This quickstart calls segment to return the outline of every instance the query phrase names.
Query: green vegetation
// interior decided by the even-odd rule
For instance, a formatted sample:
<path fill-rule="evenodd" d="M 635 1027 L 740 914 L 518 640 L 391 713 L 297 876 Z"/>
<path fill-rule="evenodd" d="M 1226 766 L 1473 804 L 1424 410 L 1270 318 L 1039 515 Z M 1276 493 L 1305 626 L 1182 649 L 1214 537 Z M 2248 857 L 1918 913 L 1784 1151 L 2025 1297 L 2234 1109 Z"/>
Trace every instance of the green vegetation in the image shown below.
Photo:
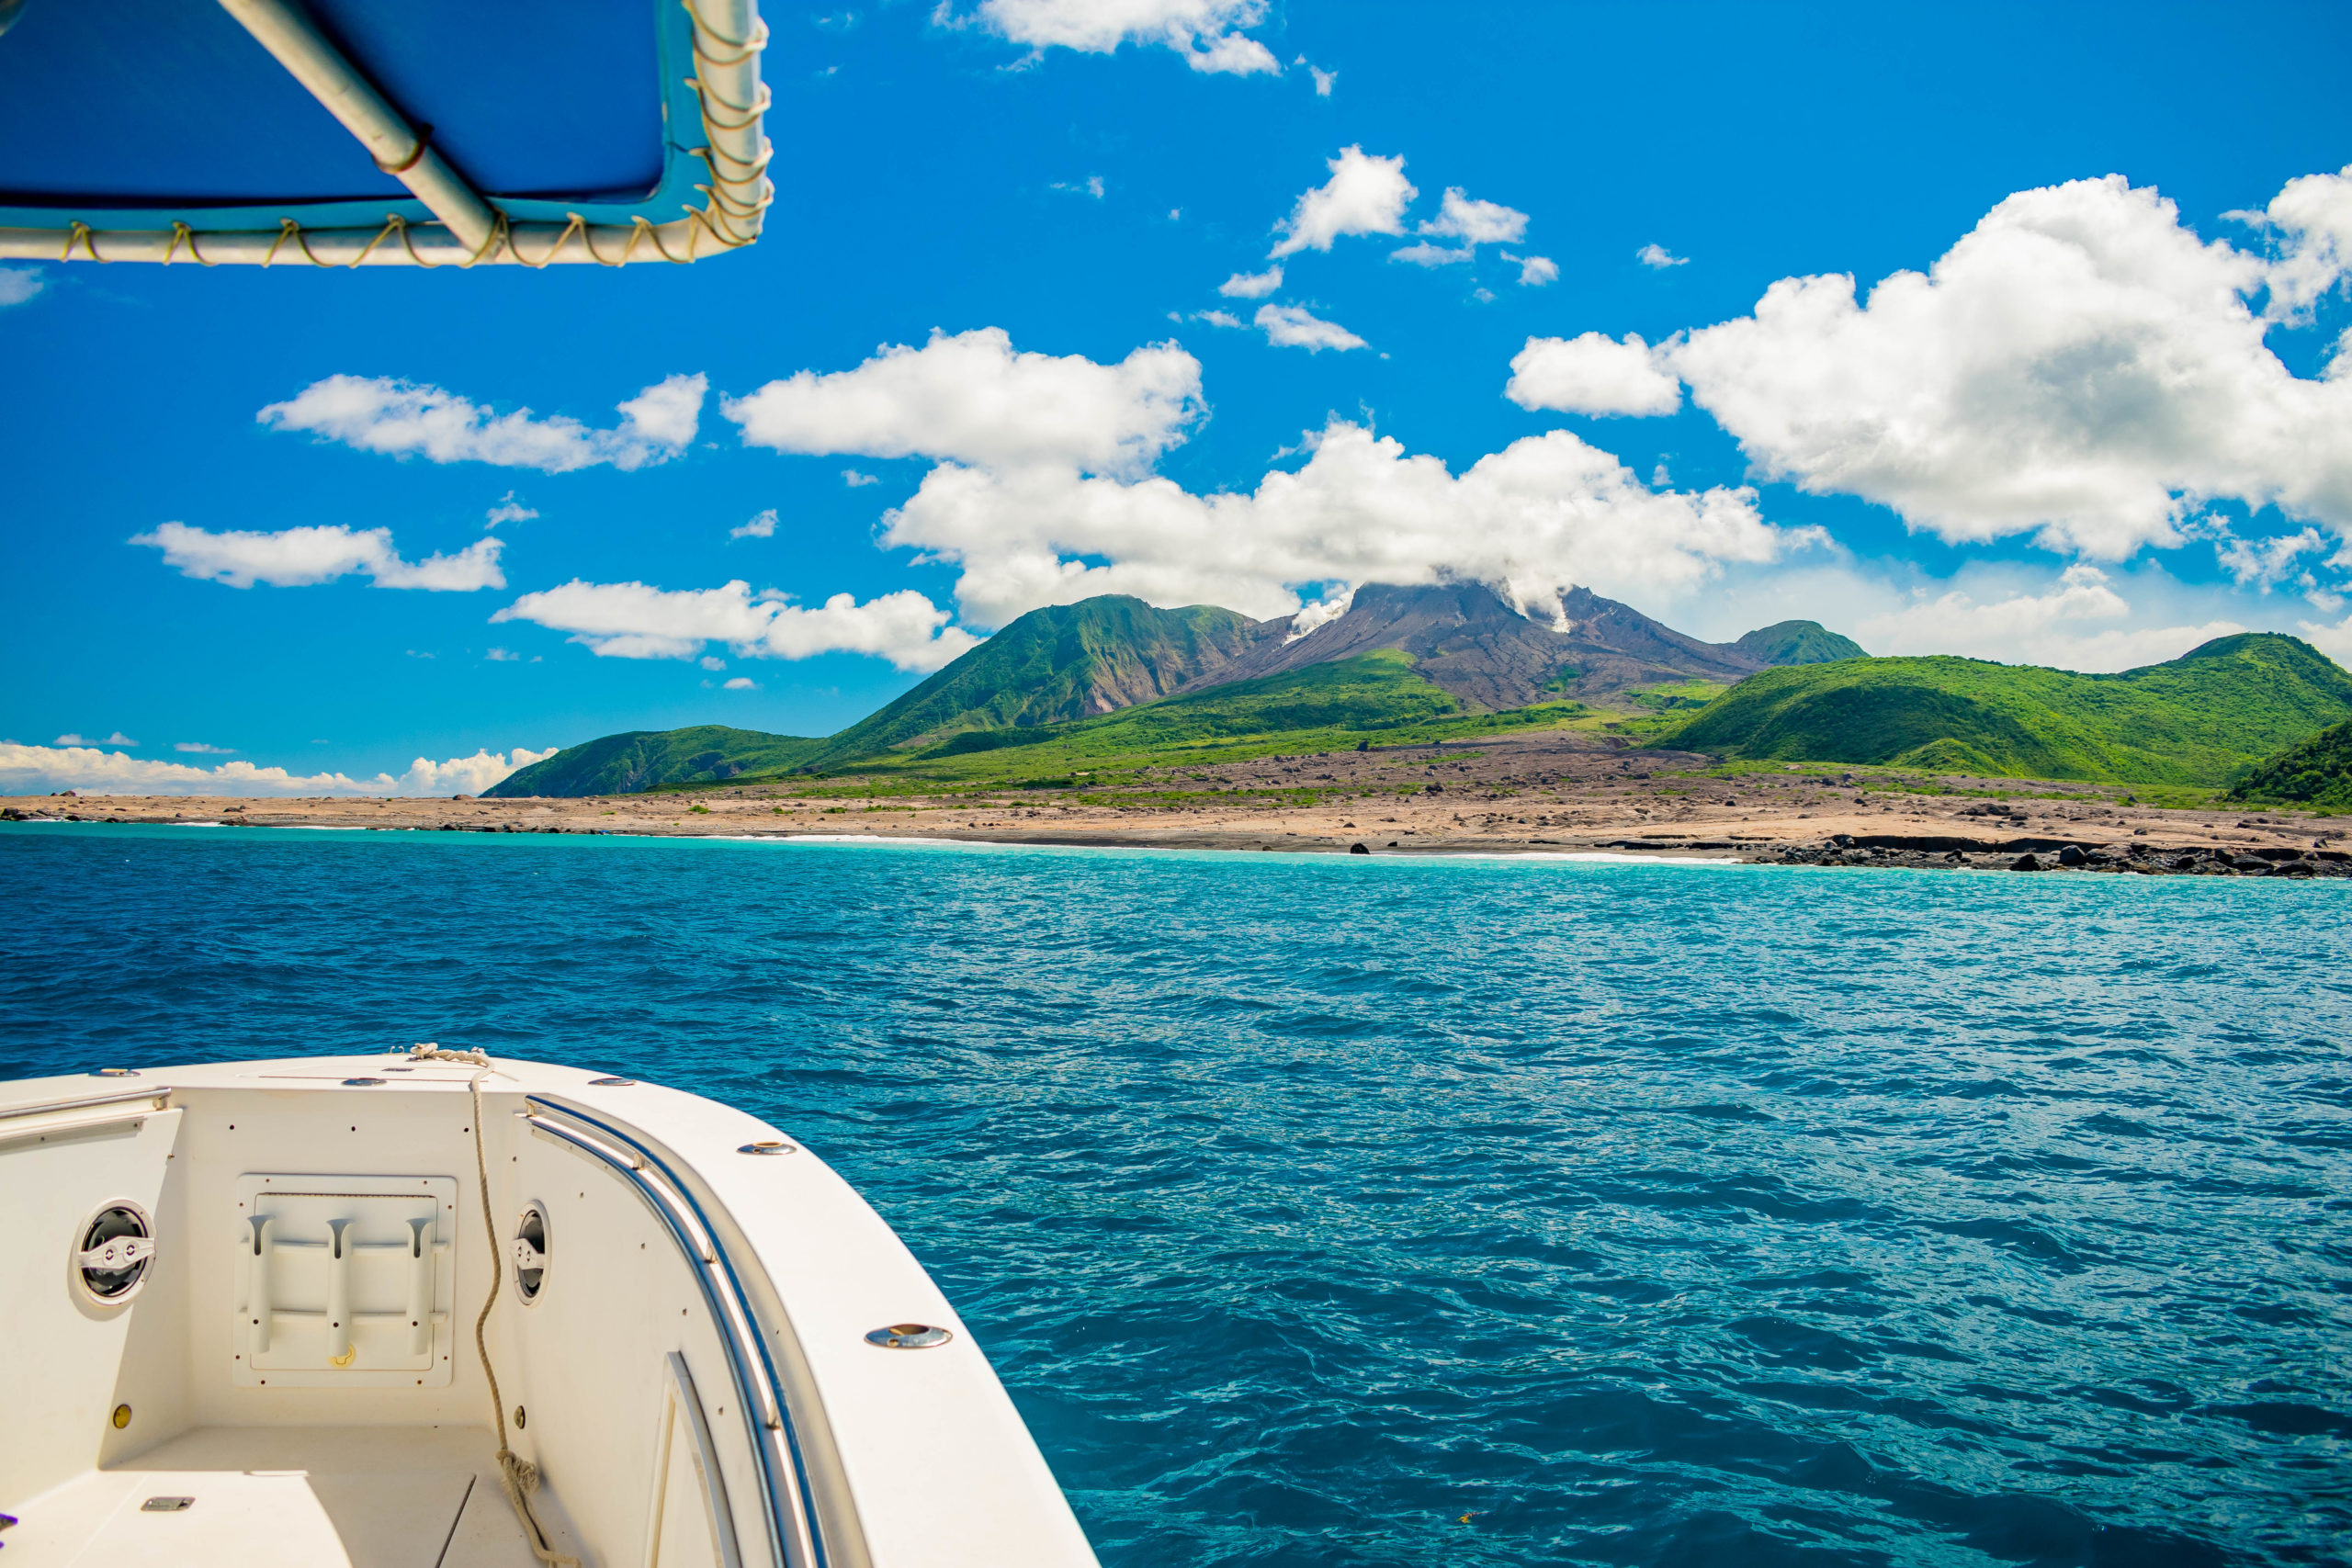
<path fill-rule="evenodd" d="M 1704 706 L 1732 688 L 1724 683 L 1700 680 L 1664 682 L 1628 688 L 1624 694 L 1627 700 L 1656 713 L 1685 712 Z"/>
<path fill-rule="evenodd" d="M 2126 784 L 2163 805 L 2198 804 L 2234 779 L 2245 780 L 2232 799 L 2336 803 L 2346 795 L 2352 675 L 2294 637 L 2254 633 L 2214 640 L 2171 662 L 2109 676 L 1949 658 L 1875 659 L 1811 622 L 1785 622 L 1743 637 L 1742 649 L 1784 661 L 1728 688 L 1705 680 L 1667 681 L 1628 690 L 1629 712 L 1602 712 L 1565 697 L 1504 712 L 1480 711 L 1417 671 L 1413 654 L 1391 648 L 1178 695 L 1159 695 L 1228 669 L 1264 633 L 1259 623 L 1217 608 L 1160 611 L 1132 598 L 1108 597 L 1031 613 L 870 717 L 830 739 L 782 737 L 715 726 L 604 737 L 519 771 L 489 793 L 498 795 L 618 794 L 761 783 L 774 795 L 860 798 L 1121 787 L 1173 805 L 1202 797 L 1193 766 L 1550 729 L 1592 730 L 1652 747 L 1710 753 L 1724 777 L 1742 768 L 1869 769 L 1868 788 L 1951 792 L 1936 775 Z M 1272 783 L 1285 799 L 1314 797 L 1317 785 L 1287 777 Z"/>
<path fill-rule="evenodd" d="M 1249 647 L 1256 623 L 1232 611 L 1205 605 L 1162 611 L 1130 596 L 1101 596 L 1074 605 L 1052 606 L 1028 613 L 902 696 L 826 742 L 810 762 L 820 767 L 892 749 L 933 744 L 959 735 L 989 736 L 1083 718 L 1160 695 L 1223 665 Z M 1024 743 L 1010 734 L 1004 743 Z"/>
<path fill-rule="evenodd" d="M 1826 663 L 1870 657 L 1859 644 L 1810 620 L 1791 620 L 1749 632 L 1732 646 L 1759 662 L 1778 667 Z"/>
<path fill-rule="evenodd" d="M 776 773 L 798 765 L 826 747 L 824 739 L 786 737 L 716 726 L 703 726 L 662 732 L 627 732 L 593 740 L 517 771 L 484 794 L 507 798 L 534 795 L 580 796 L 636 792 L 664 784 L 717 783 L 750 773 Z"/>
<path fill-rule="evenodd" d="M 1516 729 L 1555 728 L 1595 716 L 1583 704 L 1558 701 L 1503 713 L 1472 713 L 1461 701 L 1412 672 L 1412 657 L 1390 649 L 1147 704 L 1098 717 L 1003 734 L 962 734 L 919 754 L 874 757 L 842 765 L 841 772 L 863 776 L 904 775 L 943 780 L 991 778 L 1058 782 L 1102 770 L 1239 760 L 1252 757 L 1432 742 Z"/>
<path fill-rule="evenodd" d="M 2293 805 L 2333 815 L 2352 814 L 2352 721 L 2329 728 L 2266 759 L 2228 791 L 2226 798 L 2233 802 Z"/>
<path fill-rule="evenodd" d="M 1889 766 L 1922 773 L 2214 786 L 2272 751 L 2352 716 L 2352 675 L 2299 639 L 2273 634 L 2243 634 L 2212 640 L 2174 661 L 2109 675 L 2091 675 L 1946 657 L 1860 660 L 1770 670 L 1749 678 L 1691 716 L 1653 730 L 1647 743 L 1742 760 L 1810 760 Z"/>
<path fill-rule="evenodd" d="M 988 793 L 1007 789 L 1087 789 L 1205 763 L 1374 747 L 1425 745 L 1521 730 L 1599 728 L 1610 717 L 1574 701 L 1549 702 L 1506 712 L 1479 712 L 1413 672 L 1411 655 L 1386 649 L 1073 721 L 998 730 L 966 730 L 920 751 L 903 747 L 845 757 L 840 740 L 810 740 L 716 728 L 614 737 L 576 748 L 513 775 L 494 792 L 505 795 L 702 789 L 716 784 L 777 785 L 790 794 L 879 798 L 896 795 Z M 666 759 L 682 769 L 673 777 L 643 777 Z"/>

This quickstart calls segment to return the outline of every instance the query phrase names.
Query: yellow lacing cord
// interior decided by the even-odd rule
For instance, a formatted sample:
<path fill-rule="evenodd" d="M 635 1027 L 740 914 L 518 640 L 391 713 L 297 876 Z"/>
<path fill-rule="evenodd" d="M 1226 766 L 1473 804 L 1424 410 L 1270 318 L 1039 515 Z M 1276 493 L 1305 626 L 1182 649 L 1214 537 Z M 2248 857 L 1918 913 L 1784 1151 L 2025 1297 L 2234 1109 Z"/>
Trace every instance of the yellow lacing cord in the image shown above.
<path fill-rule="evenodd" d="M 96 249 L 94 232 L 87 224 L 78 219 L 72 220 L 68 235 L 61 254 L 61 262 L 70 260 L 76 243 L 81 244 L 93 261 L 103 263 L 107 261 Z"/>
<path fill-rule="evenodd" d="M 618 261 L 608 261 L 596 250 L 594 241 L 594 231 L 577 212 L 567 213 L 571 225 L 576 225 L 587 254 L 598 265 L 608 267 L 617 267 L 625 265 L 637 242 L 638 235 L 633 232 Z"/>
<path fill-rule="evenodd" d="M 722 97 L 714 90 L 695 77 L 685 78 L 685 85 L 695 89 L 700 100 L 706 129 L 739 131 L 752 128 L 773 104 L 772 93 L 764 83 L 761 83 L 758 96 L 751 105 L 737 105 Z M 714 117 L 710 110 L 713 103 L 741 118 L 730 122 Z"/>
<path fill-rule="evenodd" d="M 754 221 L 774 201 L 774 187 L 763 176 L 773 150 L 753 160 L 740 158 L 719 147 L 707 146 L 691 153 L 704 160 L 715 184 L 695 186 L 707 198 L 705 209 L 686 209 L 690 220 L 700 227 L 688 229 L 688 261 L 695 258 L 701 231 L 707 231 L 723 249 L 738 248 L 753 243 L 757 234 L 738 235 L 730 231 L 735 221 Z M 693 25 L 692 52 L 698 71 L 745 65 L 767 47 L 771 37 L 764 20 L 756 18 L 750 37 L 733 39 L 709 25 L 693 0 L 680 0 Z M 716 133 L 752 130 L 774 102 L 768 85 L 761 82 L 752 103 L 741 106 L 725 98 L 697 75 L 685 80 L 695 93 L 707 139 L 716 141 Z M 748 205 L 718 190 L 718 184 L 756 178 L 763 186 L 757 198 Z M 705 48 L 705 39 L 729 53 L 720 54 Z M 721 161 L 742 174 L 721 170 Z"/>
<path fill-rule="evenodd" d="M 773 147 L 763 138 L 763 145 L 765 149 L 759 157 L 750 159 L 739 158 L 723 148 L 706 146 L 689 150 L 688 155 L 702 159 L 711 169 L 715 176 L 741 180 L 747 180 L 763 175 L 773 159 Z M 734 166 L 741 172 L 722 175 L 718 165 L 722 163 Z"/>
<path fill-rule="evenodd" d="M 723 63 L 741 63 L 751 53 L 764 50 L 768 40 L 768 32 L 763 20 L 755 20 L 755 32 L 751 38 L 741 40 L 729 39 L 709 25 L 700 14 L 693 0 L 680 0 L 692 21 L 698 36 L 695 41 L 696 53 L 700 56 L 699 35 L 707 35 L 723 46 L 739 51 L 739 59 Z"/>
<path fill-rule="evenodd" d="M 650 241 L 657 254 L 665 261 L 677 265 L 685 265 L 693 260 L 691 243 L 688 256 L 681 257 L 671 254 L 668 251 L 660 230 L 642 215 L 634 215 L 633 222 L 637 232 L 632 234 L 631 247 L 640 236 Z"/>
<path fill-rule="evenodd" d="M 387 222 L 351 262 L 345 265 L 352 269 L 356 269 L 364 264 L 375 249 L 398 230 L 405 230 L 405 221 L 399 214 L 388 214 Z"/>
<path fill-rule="evenodd" d="M 280 248 L 288 239 L 292 240 L 306 260 L 315 266 L 327 267 L 333 264 L 320 260 L 310 249 L 305 233 L 298 221 L 290 218 L 283 218 L 281 221 L 280 232 L 273 242 L 261 265 L 266 267 L 272 264 Z"/>
<path fill-rule="evenodd" d="M 394 214 L 389 221 L 397 225 L 402 246 L 413 265 L 423 269 L 432 270 L 447 264 L 428 262 L 415 250 L 410 227 L 404 218 Z"/>
<path fill-rule="evenodd" d="M 746 220 L 756 217 L 764 208 L 764 204 L 741 205 L 729 198 L 724 191 L 716 186 L 696 185 L 695 188 L 704 192 L 708 198 L 710 206 L 721 214 L 732 220 Z"/>
<path fill-rule="evenodd" d="M 492 229 L 480 248 L 460 265 L 464 268 L 469 268 L 495 253 L 502 243 L 512 248 L 508 217 L 503 209 L 493 209 L 494 220 Z M 521 261 L 519 250 L 515 252 L 516 260 Z"/>
<path fill-rule="evenodd" d="M 527 1498 L 539 1486 L 538 1468 L 512 1452 L 508 1446 L 503 1398 L 486 1344 L 485 1325 L 503 1285 L 500 1240 L 491 1199 L 484 1145 L 481 1083 L 495 1071 L 483 1051 L 448 1051 L 428 1043 L 420 1043 L 409 1052 L 411 1061 L 453 1061 L 471 1065 L 478 1069 L 469 1080 L 479 1183 L 492 1274 L 492 1284 L 474 1325 L 477 1349 L 489 1388 L 499 1440 L 497 1458 L 503 1487 L 522 1524 L 535 1557 L 542 1563 L 579 1568 L 579 1559 L 554 1551 Z"/>
<path fill-rule="evenodd" d="M 202 265 L 209 267 L 220 265 L 202 256 L 198 246 L 196 236 L 189 225 L 183 220 L 174 220 L 172 227 L 172 237 L 162 263 L 167 265 L 171 264 L 181 245 L 185 243 L 189 256 Z"/>
<path fill-rule="evenodd" d="M 535 270 L 543 269 L 550 264 L 573 234 L 584 232 L 585 221 L 577 212 L 568 214 L 568 221 L 541 259 L 535 263 L 528 260 L 518 246 L 513 245 L 510 239 L 510 247 L 517 263 Z M 591 255 L 594 254 L 591 246 Z"/>

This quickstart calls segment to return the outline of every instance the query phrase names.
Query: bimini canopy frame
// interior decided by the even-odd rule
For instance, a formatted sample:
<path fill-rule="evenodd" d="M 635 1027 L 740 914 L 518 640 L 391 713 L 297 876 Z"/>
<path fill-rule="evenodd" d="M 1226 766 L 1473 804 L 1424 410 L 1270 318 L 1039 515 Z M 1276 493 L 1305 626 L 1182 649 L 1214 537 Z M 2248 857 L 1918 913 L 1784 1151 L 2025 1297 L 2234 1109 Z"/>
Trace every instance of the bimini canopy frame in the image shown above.
<path fill-rule="evenodd" d="M 406 115 L 294 0 L 219 0 L 223 9 L 354 136 L 381 172 L 406 186 L 414 201 L 396 204 L 378 221 L 351 220 L 368 203 L 352 198 L 125 210 L 103 198 L 66 207 L 52 197 L 39 208 L 0 204 L 0 258 L 70 261 L 436 267 L 441 265 L 686 263 L 754 243 L 774 197 L 763 118 L 772 102 L 759 66 L 769 36 L 753 0 L 679 0 L 683 14 L 662 12 L 662 121 L 673 125 L 687 108 L 700 120 L 699 146 L 665 135 L 663 177 L 644 202 L 560 202 L 486 195 L 460 174 L 433 143 L 433 127 Z M 0 32 L 22 6 L 0 0 Z M 640 209 L 665 207 L 684 215 L 658 221 Z"/>

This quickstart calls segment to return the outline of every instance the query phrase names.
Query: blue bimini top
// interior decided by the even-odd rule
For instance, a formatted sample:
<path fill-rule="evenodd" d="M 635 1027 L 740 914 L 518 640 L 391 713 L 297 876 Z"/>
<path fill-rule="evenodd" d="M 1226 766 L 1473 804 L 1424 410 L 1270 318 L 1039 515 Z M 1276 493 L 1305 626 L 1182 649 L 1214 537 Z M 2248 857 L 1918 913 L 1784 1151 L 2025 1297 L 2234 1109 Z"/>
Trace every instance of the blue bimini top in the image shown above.
<path fill-rule="evenodd" d="M 686 262 L 754 243 L 772 197 L 762 118 L 770 102 L 758 65 L 768 35 L 751 0 L 0 0 L 0 258 L 361 265 Z"/>

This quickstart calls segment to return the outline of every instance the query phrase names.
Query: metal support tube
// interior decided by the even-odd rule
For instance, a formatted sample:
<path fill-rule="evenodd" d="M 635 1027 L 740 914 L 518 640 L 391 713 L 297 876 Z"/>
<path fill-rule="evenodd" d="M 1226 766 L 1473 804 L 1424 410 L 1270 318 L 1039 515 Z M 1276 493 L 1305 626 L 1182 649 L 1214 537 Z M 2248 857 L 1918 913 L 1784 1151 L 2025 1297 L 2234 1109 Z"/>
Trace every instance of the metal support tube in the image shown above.
<path fill-rule="evenodd" d="M 289 0 L 220 0 L 220 5 L 365 146 L 379 168 L 401 181 L 469 251 L 484 248 L 492 235 L 497 218 L 483 198 L 425 143 L 420 132 L 369 83 Z"/>
<path fill-rule="evenodd" d="M 762 123 L 772 98 L 759 68 L 769 33 L 753 0 L 684 0 L 702 145 L 684 149 L 708 170 L 702 206 L 662 223 L 638 215 L 626 224 L 591 222 L 576 212 L 562 221 L 514 222 L 450 168 L 403 116 L 316 28 L 292 0 L 220 0 L 222 6 L 361 141 L 380 168 L 402 181 L 439 221 L 430 224 L 390 214 L 381 226 L 306 229 L 286 217 L 276 230 L 197 228 L 183 220 L 157 229 L 100 229 L 70 218 L 52 227 L 0 226 L 0 260 L 191 263 L 200 265 L 437 266 L 684 264 L 751 244 L 759 239 L 775 190 L 766 174 L 773 150 Z"/>

